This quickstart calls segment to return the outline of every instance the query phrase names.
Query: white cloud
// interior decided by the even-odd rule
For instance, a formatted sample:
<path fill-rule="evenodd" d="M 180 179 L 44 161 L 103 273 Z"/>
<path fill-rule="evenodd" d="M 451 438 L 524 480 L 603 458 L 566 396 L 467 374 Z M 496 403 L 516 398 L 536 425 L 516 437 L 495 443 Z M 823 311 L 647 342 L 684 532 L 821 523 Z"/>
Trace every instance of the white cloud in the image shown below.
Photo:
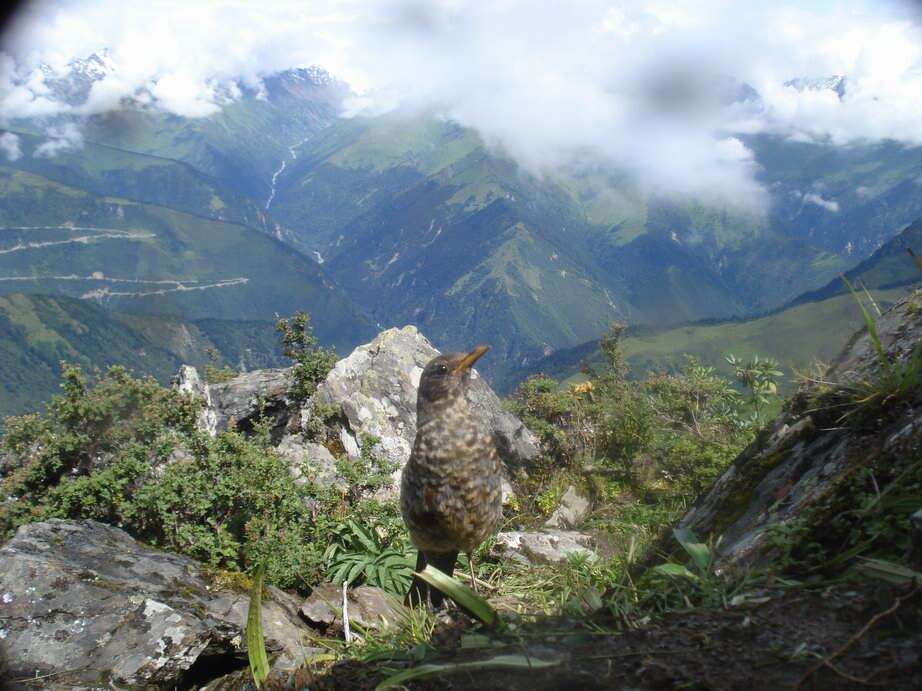
<path fill-rule="evenodd" d="M 19 138 L 16 134 L 9 132 L 0 133 L 0 151 L 7 160 L 11 161 L 15 161 L 22 157 Z"/>
<path fill-rule="evenodd" d="M 821 141 L 838 144 L 889 139 L 922 146 L 922 28 L 910 3 L 863 0 L 800 2 L 793 1 L 655 0 L 614 5 L 607 0 L 549 3 L 520 0 L 385 0 L 375 3 L 359 0 L 213 0 L 209 2 L 158 0 L 145 4 L 108 0 L 35 3 L 13 33 L 7 56 L 0 58 L 0 113 L 8 118 L 53 115 L 69 107 L 51 99 L 40 62 L 62 71 L 71 58 L 107 49 L 112 69 L 93 88 L 79 112 L 94 113 L 121 107 L 126 98 L 142 99 L 151 106 L 190 117 L 208 117 L 241 85 L 259 87 L 261 76 L 290 67 L 320 64 L 352 85 L 356 92 L 348 114 L 377 113 L 396 108 L 409 112 L 434 112 L 477 130 L 489 145 L 505 151 L 536 172 L 551 172 L 588 162 L 630 172 L 644 186 L 659 192 L 713 198 L 743 206 L 759 206 L 766 196 L 756 179 L 757 167 L 740 136 L 767 130 L 797 141 Z M 731 75 L 757 89 L 762 101 L 729 104 L 715 75 Z M 783 83 L 796 77 L 824 77 L 835 74 L 848 75 L 846 93 L 786 87 Z"/>
<path fill-rule="evenodd" d="M 79 150 L 83 145 L 83 137 L 78 127 L 72 123 L 67 123 L 63 125 L 48 128 L 46 134 L 51 138 L 37 146 L 32 155 L 37 158 L 53 158 L 59 154 Z"/>
<path fill-rule="evenodd" d="M 840 209 L 839 203 L 837 201 L 824 199 L 821 195 L 814 193 L 808 193 L 803 196 L 803 201 L 820 207 L 832 213 L 838 213 Z"/>

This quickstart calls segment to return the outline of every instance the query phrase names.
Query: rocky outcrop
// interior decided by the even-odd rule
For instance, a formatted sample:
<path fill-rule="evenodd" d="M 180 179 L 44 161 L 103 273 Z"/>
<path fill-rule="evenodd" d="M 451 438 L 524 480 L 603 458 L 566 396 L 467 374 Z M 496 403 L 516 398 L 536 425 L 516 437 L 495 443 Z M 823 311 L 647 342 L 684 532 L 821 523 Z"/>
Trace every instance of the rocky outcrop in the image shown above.
<path fill-rule="evenodd" d="M 581 555 L 592 561 L 598 559 L 596 554 L 591 548 L 593 538 L 580 532 L 552 529 L 545 529 L 537 532 L 517 531 L 505 531 L 497 534 L 493 550 L 500 556 L 529 564 L 555 564 L 567 561 L 573 556 Z"/>
<path fill-rule="evenodd" d="M 309 482 L 342 490 L 348 489 L 346 482 L 339 474 L 336 467 L 336 459 L 328 449 L 322 445 L 306 440 L 298 434 L 289 434 L 284 437 L 276 448 L 277 453 L 286 460 L 296 483 L 301 484 Z"/>
<path fill-rule="evenodd" d="M 9 679 L 46 678 L 48 687 L 98 686 L 126 688 L 172 688 L 206 680 L 209 668 L 220 668 L 224 671 L 247 665 L 245 627 L 249 594 L 214 586 L 191 559 L 146 548 L 119 529 L 93 521 L 50 520 L 21 527 L 0 552 L 0 651 L 6 660 Z M 307 628 L 298 620 L 296 599 L 270 587 L 263 603 L 263 623 L 269 649 L 276 652 L 274 665 L 279 669 L 294 668 L 310 647 Z"/>
<path fill-rule="evenodd" d="M 398 624 L 402 617 L 407 615 L 406 609 L 397 599 L 379 588 L 363 585 L 356 588 L 348 589 L 346 610 L 351 624 L 358 624 L 362 630 L 379 630 Z M 343 609 L 342 586 L 326 583 L 315 588 L 301 606 L 300 611 L 304 619 L 328 633 L 343 629 Z"/>
<path fill-rule="evenodd" d="M 408 327 L 384 331 L 370 343 L 357 348 L 347 357 L 339 361 L 318 389 L 314 397 L 315 401 L 341 410 L 348 425 L 340 430 L 348 436 L 343 446 L 348 450 L 358 448 L 364 435 L 379 438 L 379 448 L 386 458 L 401 468 L 408 460 L 416 432 L 416 398 L 420 377 L 426 364 L 440 353 L 413 326 Z M 492 430 L 495 441 L 507 468 L 525 467 L 538 453 L 537 440 L 518 419 L 502 409 L 501 401 L 475 370 L 470 390 L 470 405 L 484 427 Z"/>
<path fill-rule="evenodd" d="M 577 528 L 588 517 L 590 510 L 590 503 L 586 498 L 579 494 L 574 486 L 570 485 L 561 498 L 559 505 L 545 524 L 549 528 Z"/>
<path fill-rule="evenodd" d="M 808 385 L 797 394 L 784 412 L 747 448 L 679 523 L 679 527 L 689 528 L 702 538 L 721 538 L 717 550 L 717 567 L 768 563 L 772 555 L 771 532 L 803 517 L 810 509 L 827 500 L 842 480 L 861 468 L 888 468 L 905 458 L 918 458 L 922 450 L 922 394 L 918 371 L 896 402 L 880 383 L 876 384 L 885 393 L 862 404 L 827 400 L 830 392 L 843 391 L 856 382 L 880 382 L 880 361 L 870 334 L 865 330 L 857 334 L 823 376 L 821 385 Z M 914 350 L 922 346 L 922 317 L 917 294 L 899 302 L 879 319 L 876 327 L 893 368 L 906 368 Z"/>
<path fill-rule="evenodd" d="M 242 374 L 229 381 L 215 384 L 206 384 L 194 367 L 183 365 L 175 379 L 177 388 L 203 399 L 203 408 L 199 420 L 200 427 L 210 435 L 230 429 L 250 430 L 258 417 L 272 417 L 277 429 L 284 428 L 296 412 L 294 402 L 287 396 L 291 385 L 291 372 L 290 368 L 257 370 Z"/>
<path fill-rule="evenodd" d="M 315 464 L 315 480 L 327 484 L 337 484 L 333 457 L 305 438 L 309 430 L 316 430 L 318 425 L 326 428 L 325 439 L 333 441 L 337 451 L 353 459 L 359 456 L 363 438 L 372 437 L 378 440 L 375 451 L 396 468 L 393 487 L 395 493 L 400 470 L 408 459 L 416 433 L 416 401 L 418 384 L 424 365 L 439 353 L 414 326 L 383 331 L 372 341 L 355 349 L 349 356 L 338 361 L 311 399 L 301 406 L 288 398 L 290 370 L 263 370 L 247 373 L 222 384 L 204 385 L 193 367 L 184 367 L 177 378 L 178 387 L 203 399 L 204 409 L 200 422 L 203 429 L 212 434 L 228 429 L 249 430 L 259 414 L 273 417 L 279 452 L 300 465 L 299 474 L 305 477 L 313 475 L 309 465 Z M 491 430 L 498 449 L 508 470 L 527 468 L 539 452 L 537 440 L 519 419 L 504 410 L 498 397 L 475 370 L 470 393 L 471 406 L 483 425 Z M 336 413 L 328 418 L 324 414 L 331 409 Z"/>

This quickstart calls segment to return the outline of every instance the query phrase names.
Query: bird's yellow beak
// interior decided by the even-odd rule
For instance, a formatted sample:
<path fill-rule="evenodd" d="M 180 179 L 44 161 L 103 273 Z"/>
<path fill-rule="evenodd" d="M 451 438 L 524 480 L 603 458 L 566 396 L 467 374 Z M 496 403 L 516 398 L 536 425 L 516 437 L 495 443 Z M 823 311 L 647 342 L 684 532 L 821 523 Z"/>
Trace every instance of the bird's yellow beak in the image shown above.
<path fill-rule="evenodd" d="M 457 366 L 454 368 L 454 372 L 459 374 L 471 368 L 477 360 L 485 354 L 489 350 L 489 346 L 485 345 L 479 345 L 461 359 Z"/>

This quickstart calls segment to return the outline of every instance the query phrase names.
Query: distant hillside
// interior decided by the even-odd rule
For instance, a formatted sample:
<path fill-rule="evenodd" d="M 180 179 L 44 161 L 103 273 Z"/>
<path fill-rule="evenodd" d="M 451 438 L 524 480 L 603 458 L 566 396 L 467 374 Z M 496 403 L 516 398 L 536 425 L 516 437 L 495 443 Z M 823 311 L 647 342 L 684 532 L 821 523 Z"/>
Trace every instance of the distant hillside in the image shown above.
<path fill-rule="evenodd" d="M 643 376 L 647 371 L 680 367 L 686 354 L 729 373 L 724 357 L 731 353 L 741 356 L 761 355 L 776 358 L 786 371 L 785 387 L 792 387 L 791 370 L 804 370 L 816 361 L 829 361 L 841 349 L 849 335 L 862 325 L 861 313 L 841 279 L 835 279 L 822 289 L 803 295 L 786 307 L 753 319 L 690 324 L 668 329 L 629 329 L 624 342 L 624 351 L 634 375 Z M 851 281 L 868 288 L 881 310 L 896 302 L 922 280 L 922 274 L 905 251 L 907 247 L 922 248 L 922 219 L 911 225 L 853 270 L 846 274 Z M 572 349 L 561 351 L 534 363 L 516 377 L 508 377 L 499 383 L 503 390 L 509 391 L 525 377 L 541 372 L 559 379 L 578 377 L 581 364 L 600 365 L 601 359 L 596 340 Z"/>
<path fill-rule="evenodd" d="M 264 91 L 243 87 L 239 98 L 229 99 L 214 116 L 187 118 L 152 109 L 126 108 L 104 114 L 76 120 L 87 141 L 182 162 L 217 181 L 222 189 L 245 195 L 263 205 L 271 192 L 273 173 L 290 154 L 289 147 L 311 136 L 336 118 L 346 87 L 321 71 L 292 69 L 265 79 Z M 26 120 L 14 122 L 16 129 L 42 130 L 45 123 Z"/>
<path fill-rule="evenodd" d="M 15 131 L 22 155 L 14 161 L 4 161 L 4 166 L 38 175 L 52 181 L 98 195 L 115 197 L 172 208 L 206 218 L 240 223 L 265 231 L 271 230 L 263 208 L 238 192 L 222 186 L 220 182 L 186 163 L 161 157 L 137 153 L 99 144 L 85 143 L 77 150 L 64 144 L 51 156 L 37 155 L 41 148 L 64 140 Z"/>
<path fill-rule="evenodd" d="M 271 214 L 294 233 L 293 241 L 322 257 L 331 275 L 382 325 L 415 323 L 443 347 L 460 347 L 475 340 L 493 343 L 495 356 L 487 371 L 504 376 L 554 350 L 578 347 L 615 319 L 637 326 L 664 327 L 701 320 L 743 317 L 779 308 L 805 291 L 819 288 L 872 253 L 922 211 L 922 149 L 893 145 L 838 147 L 784 141 L 774 136 L 749 137 L 772 201 L 767 214 L 709 205 L 642 188 L 615 172 L 530 174 L 469 130 L 441 119 L 394 115 L 336 120 L 298 148 L 298 155 L 279 175 Z"/>
<path fill-rule="evenodd" d="M 77 364 L 89 371 L 102 370 L 116 364 L 125 366 L 139 374 L 148 374 L 165 383 L 176 373 L 180 364 L 189 363 L 201 367 L 212 362 L 206 350 L 213 348 L 219 355 L 218 363 L 251 369 L 285 365 L 272 322 L 223 321 L 210 319 L 189 323 L 166 317 L 119 314 L 91 302 L 62 296 L 11 294 L 0 297 L 0 413 L 0 417 L 39 409 L 42 403 L 59 390 L 61 360 Z"/>
<path fill-rule="evenodd" d="M 192 119 L 129 103 L 116 112 L 86 117 L 66 115 L 7 123 L 20 138 L 21 157 L 0 167 L 21 174 L 17 186 L 60 185 L 54 192 L 1 188 L 0 223 L 18 226 L 72 225 L 120 232 L 64 244 L 68 230 L 32 229 L 29 238 L 0 229 L 0 268 L 20 283 L 0 290 L 95 295 L 124 311 L 171 314 L 179 318 L 266 319 L 299 307 L 313 312 L 321 338 L 344 347 L 382 327 L 416 324 L 442 349 L 460 349 L 482 341 L 494 346 L 485 373 L 508 378 L 550 353 L 581 347 L 617 319 L 638 328 L 666 328 L 707 319 L 747 318 L 780 308 L 809 290 L 817 290 L 866 258 L 922 212 L 922 148 L 894 144 L 839 146 L 789 141 L 772 134 L 742 137 L 751 149 L 769 200 L 764 208 L 750 209 L 676 196 L 671 189 L 652 189 L 603 163 L 533 172 L 469 129 L 430 114 L 394 112 L 374 117 L 340 117 L 348 87 L 317 68 L 287 70 L 223 96 L 218 113 Z M 47 276 L 70 265 L 104 277 L 28 284 L 23 274 Z M 81 103 L 98 72 L 54 86 L 68 103 Z M 111 278 L 173 281 L 161 290 L 116 288 Z M 248 229 L 260 230 L 289 245 L 271 248 Z M 67 144 L 67 127 L 82 135 L 83 146 Z M 16 247 L 32 242 L 42 243 L 41 255 Z M 47 144 L 55 154 L 38 153 Z"/>
<path fill-rule="evenodd" d="M 92 299 L 127 313 L 168 315 L 183 321 L 211 318 L 235 320 L 271 320 L 275 313 L 287 315 L 303 309 L 313 315 L 317 333 L 323 342 L 347 349 L 369 338 L 375 330 L 351 300 L 327 278 L 317 263 L 273 238 L 241 224 L 213 220 L 157 205 L 138 203 L 111 196 L 102 196 L 52 181 L 45 177 L 0 166 L 0 294 L 15 292 L 53 293 Z"/>

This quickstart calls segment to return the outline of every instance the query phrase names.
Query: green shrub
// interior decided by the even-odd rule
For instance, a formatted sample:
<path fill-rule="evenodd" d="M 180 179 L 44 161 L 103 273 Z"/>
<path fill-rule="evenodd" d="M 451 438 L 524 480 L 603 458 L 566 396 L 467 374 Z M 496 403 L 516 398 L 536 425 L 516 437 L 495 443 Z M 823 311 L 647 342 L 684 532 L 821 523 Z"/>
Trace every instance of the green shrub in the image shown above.
<path fill-rule="evenodd" d="M 146 542 L 196 558 L 217 570 L 248 570 L 259 563 L 265 566 L 267 580 L 280 586 L 305 589 L 321 581 L 330 570 L 330 555 L 325 555 L 332 536 L 341 535 L 347 515 L 372 526 L 388 519 L 387 535 L 403 534 L 396 507 L 387 508 L 366 498 L 387 481 L 394 468 L 375 455 L 375 438 L 363 439 L 361 459 L 338 462 L 350 475 L 352 487 L 348 492 L 296 484 L 286 463 L 270 446 L 271 419 L 255 423 L 250 437 L 229 431 L 212 438 L 196 429 L 199 403 L 178 390 L 161 387 L 151 379 L 133 379 L 121 368 L 112 368 L 91 384 L 77 367 L 65 366 L 62 393 L 49 404 L 47 414 L 9 419 L 1 451 L 13 457 L 13 471 L 2 480 L 2 496 L 11 498 L 0 505 L 0 529 L 6 538 L 21 524 L 48 518 L 91 518 L 118 525 Z M 388 581 L 381 574 L 371 573 L 372 582 Z"/>
<path fill-rule="evenodd" d="M 529 429 L 539 438 L 545 453 L 557 466 L 570 467 L 576 465 L 591 447 L 591 432 L 586 425 L 592 415 L 591 402 L 577 390 L 563 388 L 554 380 L 541 374 L 525 379 L 509 400 L 507 407 L 524 422 Z"/>
<path fill-rule="evenodd" d="M 309 315 L 303 312 L 298 312 L 293 317 L 277 319 L 276 329 L 281 335 L 284 355 L 293 360 L 293 383 L 290 394 L 297 401 L 307 401 L 338 360 L 334 350 L 321 347 L 311 328 Z"/>
<path fill-rule="evenodd" d="M 600 342 L 605 364 L 598 370 L 585 369 L 588 381 L 565 388 L 545 376 L 535 376 L 523 382 L 511 398 L 510 407 L 540 437 L 546 456 L 543 471 L 529 481 L 535 512 L 545 514 L 554 491 L 569 482 L 580 482 L 580 475 L 590 474 L 588 482 L 598 497 L 608 498 L 626 489 L 643 496 L 651 491 L 691 498 L 705 490 L 748 442 L 760 421 L 758 414 L 775 394 L 774 377 L 779 375 L 774 362 L 755 358 L 747 363 L 736 362 L 748 382 L 749 398 L 741 396 L 732 383 L 690 357 L 680 371 L 655 373 L 640 381 L 631 379 L 619 344 L 625 328 L 617 323 Z"/>
<path fill-rule="evenodd" d="M 336 527 L 331 534 L 332 541 L 324 556 L 327 567 L 326 576 L 329 581 L 339 584 L 345 582 L 354 585 L 361 583 L 376 586 L 396 595 L 403 595 L 408 589 L 416 561 L 416 550 L 410 545 L 400 517 L 385 510 L 372 513 L 365 511 L 357 518 L 350 518 Z"/>

